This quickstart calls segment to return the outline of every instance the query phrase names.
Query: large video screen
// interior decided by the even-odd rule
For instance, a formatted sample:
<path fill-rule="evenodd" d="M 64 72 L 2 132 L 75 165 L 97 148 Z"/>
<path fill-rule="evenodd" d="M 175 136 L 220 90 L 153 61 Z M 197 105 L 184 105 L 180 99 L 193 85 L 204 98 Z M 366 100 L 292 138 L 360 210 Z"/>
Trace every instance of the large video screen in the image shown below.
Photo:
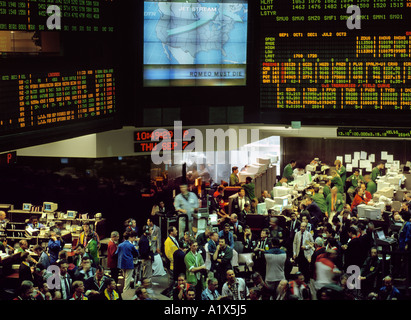
<path fill-rule="evenodd" d="M 247 40 L 248 1 L 242 0 L 182 1 L 144 1 L 144 87 L 205 86 L 244 86 L 246 82 Z"/>

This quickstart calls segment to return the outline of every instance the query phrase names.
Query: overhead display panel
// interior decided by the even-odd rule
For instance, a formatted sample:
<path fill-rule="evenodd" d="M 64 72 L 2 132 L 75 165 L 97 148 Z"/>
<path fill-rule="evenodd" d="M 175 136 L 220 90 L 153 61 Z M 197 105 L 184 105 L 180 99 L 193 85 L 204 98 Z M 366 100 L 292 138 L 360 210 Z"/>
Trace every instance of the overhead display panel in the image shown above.
<path fill-rule="evenodd" d="M 114 25 L 110 16 L 112 13 L 112 6 L 113 0 L 6 0 L 0 0 L 0 30 L 21 31 L 47 31 L 47 21 L 51 15 L 58 12 L 63 22 L 61 29 L 63 31 L 100 32 L 114 32 Z"/>
<path fill-rule="evenodd" d="M 23 145 L 48 142 L 52 139 L 71 137 L 117 126 L 118 109 L 116 103 L 116 88 L 118 84 L 117 62 L 115 58 L 117 48 L 114 36 L 116 21 L 117 0 L 16 0 L 0 1 L 0 66 L 0 148 L 5 149 L 9 146 L 17 147 Z"/>
<path fill-rule="evenodd" d="M 337 110 L 354 114 L 358 110 L 369 111 L 370 115 L 385 112 L 399 114 L 403 111 L 411 111 L 411 28 L 409 23 L 411 16 L 411 1 L 407 0 L 292 0 L 282 1 L 260 0 L 260 37 L 259 41 L 260 61 L 260 105 L 262 109 L 283 111 L 298 114 L 321 110 Z"/>

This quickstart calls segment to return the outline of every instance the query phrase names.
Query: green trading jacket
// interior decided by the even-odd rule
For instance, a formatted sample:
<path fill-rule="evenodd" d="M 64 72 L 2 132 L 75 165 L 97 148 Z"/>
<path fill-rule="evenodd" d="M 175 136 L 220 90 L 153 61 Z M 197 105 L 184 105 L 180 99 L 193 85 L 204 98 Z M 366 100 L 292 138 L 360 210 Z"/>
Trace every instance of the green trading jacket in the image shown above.
<path fill-rule="evenodd" d="M 332 178 L 332 184 L 338 188 L 338 192 L 342 194 L 343 192 L 344 194 L 344 184 L 341 177 L 335 176 L 337 177 Z"/>
<path fill-rule="evenodd" d="M 100 264 L 98 250 L 98 244 L 96 240 L 92 239 L 88 244 L 87 247 L 88 253 L 91 257 L 93 259 L 94 263 L 98 265 Z"/>
<path fill-rule="evenodd" d="M 286 177 L 288 181 L 287 182 L 293 181 L 294 180 L 293 173 L 293 169 L 291 165 L 292 164 L 288 164 L 284 169 L 283 173 L 283 177 Z"/>
<path fill-rule="evenodd" d="M 327 197 L 331 192 L 330 187 L 329 188 L 326 184 L 326 186 L 324 186 L 323 191 L 324 198 L 326 199 Z"/>
<path fill-rule="evenodd" d="M 312 196 L 313 201 L 317 204 L 323 213 L 325 213 L 327 210 L 327 204 L 326 199 L 325 199 L 323 194 L 319 193 L 317 193 Z"/>
<path fill-rule="evenodd" d="M 247 197 L 251 200 L 253 200 L 255 197 L 255 184 L 251 182 L 247 184 L 247 183 L 242 186 L 245 191 Z"/>
<path fill-rule="evenodd" d="M 370 192 L 372 196 L 377 190 L 377 186 L 375 182 L 371 180 L 371 182 L 370 180 L 367 184 L 367 188 L 366 190 Z"/>
<path fill-rule="evenodd" d="M 239 183 L 239 179 L 237 175 L 233 173 L 230 176 L 230 186 L 237 186 Z"/>
<path fill-rule="evenodd" d="M 379 168 L 377 167 L 373 168 L 373 169 L 371 173 L 371 177 L 372 181 L 376 182 L 377 177 L 381 176 L 381 172 Z"/>
<path fill-rule="evenodd" d="M 186 268 L 186 278 L 187 282 L 193 285 L 197 285 L 198 280 L 196 274 L 196 273 L 191 272 L 188 270 L 192 267 L 197 267 L 205 264 L 204 263 L 204 262 L 201 254 L 197 252 L 195 256 L 192 252 L 193 251 L 190 251 L 185 255 L 184 260 Z M 200 280 L 202 283 L 203 289 L 204 287 L 204 277 L 201 277 Z M 197 260 L 197 265 L 196 262 L 196 258 Z"/>
<path fill-rule="evenodd" d="M 337 173 L 340 175 L 343 185 L 344 186 L 345 186 L 346 178 L 346 168 L 342 165 L 338 171 L 337 169 Z"/>
<path fill-rule="evenodd" d="M 352 187 L 357 188 L 358 186 L 358 182 L 360 181 L 364 181 L 364 179 L 362 175 L 359 175 L 358 177 L 354 175 L 351 175 L 351 176 L 347 179 L 352 181 L 351 182 L 352 186 L 350 188 Z"/>

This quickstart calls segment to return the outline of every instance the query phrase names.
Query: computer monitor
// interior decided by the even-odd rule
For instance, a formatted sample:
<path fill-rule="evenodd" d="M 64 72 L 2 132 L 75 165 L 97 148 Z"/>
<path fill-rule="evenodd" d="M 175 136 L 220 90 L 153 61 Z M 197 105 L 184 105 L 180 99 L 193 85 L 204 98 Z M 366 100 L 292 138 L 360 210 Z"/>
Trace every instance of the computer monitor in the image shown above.
<path fill-rule="evenodd" d="M 70 218 L 68 219 L 72 218 L 74 219 L 76 217 L 77 213 L 77 211 L 74 211 L 70 210 L 68 211 L 67 212 L 67 218 Z"/>
<path fill-rule="evenodd" d="M 272 209 L 272 211 L 273 209 L 275 213 L 280 214 L 281 214 L 283 210 L 283 206 L 281 205 L 274 205 Z"/>
<path fill-rule="evenodd" d="M 51 213 L 56 211 L 58 207 L 57 203 L 49 202 L 44 202 L 43 205 L 43 212 Z"/>
<path fill-rule="evenodd" d="M 216 225 L 218 222 L 218 215 L 216 214 L 210 214 L 208 218 L 208 221 L 209 225 Z"/>
<path fill-rule="evenodd" d="M 280 205 L 284 207 L 288 205 L 289 199 L 288 194 L 287 196 L 277 197 L 274 198 L 275 204 Z"/>
<path fill-rule="evenodd" d="M 381 240 L 385 240 L 386 236 L 385 238 L 385 234 L 383 230 L 377 230 L 376 232 L 379 239 Z"/>
<path fill-rule="evenodd" d="M 23 205 L 22 210 L 25 211 L 31 211 L 32 205 L 32 204 L 27 203 L 23 203 Z"/>
<path fill-rule="evenodd" d="M 266 209 L 268 210 L 272 208 L 276 205 L 276 202 L 274 200 L 267 198 L 265 199 Z"/>
<path fill-rule="evenodd" d="M 307 173 L 308 172 L 316 171 L 316 166 L 312 165 L 308 164 L 310 165 L 307 165 L 305 169 Z"/>
<path fill-rule="evenodd" d="M 358 218 L 366 218 L 372 220 L 377 220 L 381 219 L 381 210 L 379 207 L 375 207 L 363 204 L 361 204 L 357 206 L 357 214 Z"/>
<path fill-rule="evenodd" d="M 281 197 L 289 194 L 289 189 L 287 187 L 277 186 L 279 187 L 274 187 L 273 189 L 273 193 L 274 197 Z"/>
<path fill-rule="evenodd" d="M 365 214 L 365 210 L 367 206 L 368 205 L 362 204 L 361 204 L 357 206 L 357 214 L 358 218 L 366 218 Z"/>
<path fill-rule="evenodd" d="M 260 214 L 265 214 L 267 210 L 266 207 L 266 203 L 258 203 L 257 206 L 257 213 Z"/>
<path fill-rule="evenodd" d="M 296 184 L 300 187 L 304 187 L 306 184 L 306 176 L 304 175 L 299 175 L 295 180 L 295 184 Z"/>
<path fill-rule="evenodd" d="M 366 217 L 367 218 L 371 220 L 380 220 L 381 218 L 381 209 L 377 207 L 369 207 L 365 209 L 365 213 Z"/>

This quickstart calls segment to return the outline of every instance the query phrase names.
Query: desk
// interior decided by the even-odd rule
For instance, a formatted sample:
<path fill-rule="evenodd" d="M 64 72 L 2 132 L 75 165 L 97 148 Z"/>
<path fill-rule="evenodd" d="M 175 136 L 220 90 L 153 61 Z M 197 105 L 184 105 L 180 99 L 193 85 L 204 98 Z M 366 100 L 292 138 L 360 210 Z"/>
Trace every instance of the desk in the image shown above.
<path fill-rule="evenodd" d="M 231 186 L 224 188 L 224 194 L 223 198 L 225 202 L 227 202 L 229 201 L 229 197 L 237 193 L 242 188 L 239 186 L 235 187 Z"/>
<path fill-rule="evenodd" d="M 246 225 L 248 225 L 252 231 L 259 231 L 268 226 L 268 214 L 247 214 L 246 217 Z"/>
<path fill-rule="evenodd" d="M 28 219 L 32 216 L 36 216 L 40 219 L 43 213 L 41 212 L 35 212 L 20 210 L 9 210 L 8 213 L 8 218 L 10 222 L 10 223 L 14 223 L 18 222 L 21 223 L 25 223 L 27 219 Z"/>
<path fill-rule="evenodd" d="M 264 228 L 270 227 L 269 226 L 269 215 L 267 214 L 247 214 L 246 219 L 246 224 L 250 227 L 252 231 L 260 231 Z M 285 229 L 286 227 L 287 220 L 285 216 L 281 215 L 273 215 L 270 217 L 276 217 L 278 220 L 278 224 L 281 228 Z"/>
<path fill-rule="evenodd" d="M 2 276 L 6 276 L 12 274 L 13 272 L 12 266 L 16 264 L 20 264 L 21 262 L 21 253 L 14 253 L 12 254 L 7 256 L 1 259 L 0 264 L 2 271 Z"/>

